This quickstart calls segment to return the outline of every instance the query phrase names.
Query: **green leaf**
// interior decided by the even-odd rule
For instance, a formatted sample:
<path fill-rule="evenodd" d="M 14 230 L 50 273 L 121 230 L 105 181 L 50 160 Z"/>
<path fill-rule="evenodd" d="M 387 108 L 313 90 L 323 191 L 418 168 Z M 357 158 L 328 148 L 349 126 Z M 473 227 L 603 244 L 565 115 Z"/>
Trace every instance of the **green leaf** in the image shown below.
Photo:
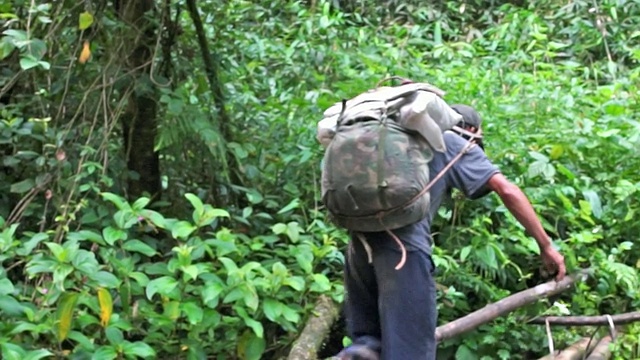
<path fill-rule="evenodd" d="M 124 342 L 124 336 L 122 331 L 116 327 L 114 326 L 110 326 L 105 329 L 105 334 L 107 339 L 111 345 L 118 346 L 123 344 Z"/>
<path fill-rule="evenodd" d="M 45 244 L 49 249 L 58 262 L 66 262 L 67 260 L 68 255 L 68 251 L 60 245 L 56 243 L 52 242 L 46 242 Z"/>
<path fill-rule="evenodd" d="M 101 193 L 101 195 L 104 199 L 112 203 L 120 210 L 130 210 L 130 207 L 126 201 L 121 197 L 115 194 L 107 192 L 105 192 Z"/>
<path fill-rule="evenodd" d="M 35 187 L 35 183 L 33 179 L 29 178 L 11 185 L 10 190 L 11 193 L 16 193 L 21 194 L 26 192 L 29 191 Z M 21 62 L 22 64 L 22 60 L 21 58 Z"/>
<path fill-rule="evenodd" d="M 25 350 L 21 346 L 6 342 L 0 343 L 2 358 L 4 360 L 22 360 L 25 358 L 26 354 Z"/>
<path fill-rule="evenodd" d="M 206 285 L 202 291 L 202 295 L 203 303 L 208 306 L 210 302 L 217 300 L 219 295 L 221 294 L 224 289 L 224 285 L 218 282 L 214 282 Z"/>
<path fill-rule="evenodd" d="M 85 11 L 79 15 L 79 19 L 78 26 L 79 30 L 84 30 L 88 28 L 93 24 L 94 20 L 93 15 L 90 13 Z"/>
<path fill-rule="evenodd" d="M 157 293 L 162 295 L 166 295 L 173 291 L 178 285 L 178 281 L 172 277 L 168 276 L 165 276 L 152 280 L 147 284 L 146 289 L 146 295 L 149 300 L 152 300 L 153 296 Z"/>
<path fill-rule="evenodd" d="M 200 272 L 199 273 L 199 268 L 195 265 L 187 265 L 189 266 L 185 266 L 181 267 L 181 270 L 187 275 L 188 275 L 191 280 L 196 280 Z"/>
<path fill-rule="evenodd" d="M 150 246 L 137 239 L 133 239 L 128 241 L 124 243 L 123 248 L 124 250 L 128 251 L 141 253 L 149 257 L 150 257 L 156 254 L 156 251 Z"/>
<path fill-rule="evenodd" d="M 60 343 L 66 338 L 70 330 L 76 303 L 79 297 L 79 293 L 73 292 L 65 292 L 60 298 L 58 302 L 57 308 L 56 317 L 57 322 L 55 326 L 57 338 Z"/>
<path fill-rule="evenodd" d="M 0 295 L 8 295 L 12 294 L 15 290 L 15 289 L 12 283 L 9 279 L 5 278 L 1 279 L 0 280 Z"/>
<path fill-rule="evenodd" d="M 278 235 L 286 232 L 288 228 L 286 224 L 282 223 L 277 223 L 272 226 L 272 230 L 274 234 Z"/>
<path fill-rule="evenodd" d="M 99 286 L 107 288 L 111 288 L 111 289 L 119 287 L 120 281 L 114 274 L 104 271 L 98 271 L 96 274 L 89 275 L 90 279 L 94 280 Z"/>
<path fill-rule="evenodd" d="M 203 318 L 203 309 L 194 302 L 186 302 L 181 305 L 182 311 L 185 313 L 190 324 L 195 325 L 201 322 Z"/>
<path fill-rule="evenodd" d="M 150 281 L 150 280 L 146 274 L 141 272 L 133 272 L 129 274 L 129 277 L 135 280 L 141 286 L 146 287 Z"/>
<path fill-rule="evenodd" d="M 36 350 L 28 352 L 23 359 L 24 360 L 39 360 L 48 357 L 53 356 L 55 355 L 51 352 L 45 349 L 38 349 L 40 350 Z"/>
<path fill-rule="evenodd" d="M 103 229 L 103 237 L 105 241 L 106 241 L 108 245 L 112 245 L 116 242 L 120 240 L 125 240 L 127 237 L 127 233 L 123 230 L 110 226 L 109 226 Z"/>
<path fill-rule="evenodd" d="M 314 274 L 312 275 L 314 282 L 310 287 L 310 291 L 319 292 L 326 292 L 330 290 L 331 288 L 331 283 L 329 279 L 323 274 Z"/>
<path fill-rule="evenodd" d="M 288 286 L 297 291 L 301 291 L 304 289 L 305 283 L 304 279 L 298 276 L 293 276 L 288 278 L 283 281 L 283 284 Z"/>
<path fill-rule="evenodd" d="M 149 203 L 150 201 L 150 199 L 146 197 L 141 197 L 135 201 L 131 206 L 132 210 L 137 211 L 143 210 Z"/>
<path fill-rule="evenodd" d="M 197 228 L 188 222 L 184 221 L 179 221 L 172 226 L 171 230 L 172 236 L 176 239 L 181 239 L 186 240 L 192 232 L 194 232 Z"/>
<path fill-rule="evenodd" d="M 105 241 L 100 233 L 90 230 L 81 230 L 77 232 L 71 232 L 66 235 L 68 240 L 79 241 L 89 240 L 90 241 L 96 243 L 100 245 L 105 245 Z"/>
<path fill-rule="evenodd" d="M 20 66 L 22 70 L 28 70 L 35 67 L 39 65 L 39 60 L 30 55 L 26 55 L 20 58 Z"/>
<path fill-rule="evenodd" d="M 464 262 L 470 253 L 472 249 L 472 246 L 464 246 L 466 247 L 462 248 L 460 255 L 460 261 L 463 262 Z"/>
<path fill-rule="evenodd" d="M 116 348 L 113 346 L 102 346 L 97 349 L 97 351 L 93 353 L 92 360 L 112 360 L 117 358 L 118 354 Z"/>
<path fill-rule="evenodd" d="M 191 193 L 184 194 L 194 208 L 194 217 L 193 219 L 195 223 L 198 223 L 198 219 L 196 217 L 196 212 L 200 217 L 204 212 L 204 205 L 202 201 L 195 195 Z"/>
<path fill-rule="evenodd" d="M 17 317 L 22 315 L 26 308 L 17 301 L 14 297 L 6 295 L 0 295 L 0 312 L 6 315 Z"/>
<path fill-rule="evenodd" d="M 268 298 L 263 301 L 263 310 L 266 317 L 271 321 L 275 322 L 278 317 L 282 314 L 282 305 L 279 301 L 272 298 Z"/>
<path fill-rule="evenodd" d="M 251 318 L 247 313 L 245 309 L 241 307 L 235 306 L 234 309 L 235 309 L 237 314 L 242 318 L 246 325 L 250 327 L 254 332 L 257 337 L 262 338 L 264 335 L 264 329 L 261 323 Z"/>
<path fill-rule="evenodd" d="M 156 356 L 156 352 L 152 347 L 145 343 L 140 341 L 130 343 L 126 343 L 123 347 L 124 354 L 132 357 L 153 358 Z"/>
<path fill-rule="evenodd" d="M 239 358 L 245 360 L 260 360 L 266 348 L 266 342 L 264 338 L 260 337 L 249 331 L 245 331 L 238 341 L 237 349 L 237 353 Z"/>
<path fill-rule="evenodd" d="M 456 360 L 474 360 L 478 359 L 478 357 L 475 352 L 470 349 L 465 345 L 461 345 L 456 352 L 455 357 Z"/>

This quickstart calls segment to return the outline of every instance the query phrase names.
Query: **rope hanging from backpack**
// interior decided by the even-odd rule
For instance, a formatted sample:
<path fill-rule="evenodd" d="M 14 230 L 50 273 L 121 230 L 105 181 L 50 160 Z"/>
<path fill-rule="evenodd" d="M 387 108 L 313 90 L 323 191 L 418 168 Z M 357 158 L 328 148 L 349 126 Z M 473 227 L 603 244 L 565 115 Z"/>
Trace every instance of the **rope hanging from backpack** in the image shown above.
<path fill-rule="evenodd" d="M 385 225 L 382 220 L 383 216 L 391 212 L 404 207 L 414 202 L 425 194 L 457 161 L 475 145 L 475 141 L 473 140 L 468 142 L 459 153 L 426 185 L 419 193 L 406 203 L 383 212 L 378 213 L 377 217 L 381 225 L 385 227 L 385 232 L 390 235 L 399 246 L 401 250 L 401 261 L 396 265 L 395 269 L 398 270 L 402 268 L 406 262 L 407 252 L 405 247 L 401 240 L 390 230 Z"/>

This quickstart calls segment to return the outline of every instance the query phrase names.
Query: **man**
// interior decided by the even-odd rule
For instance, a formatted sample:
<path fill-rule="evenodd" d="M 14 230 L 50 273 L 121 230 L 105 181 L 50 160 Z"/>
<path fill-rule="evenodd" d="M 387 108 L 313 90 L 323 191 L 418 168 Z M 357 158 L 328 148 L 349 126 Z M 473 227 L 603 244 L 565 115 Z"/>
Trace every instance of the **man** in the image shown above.
<path fill-rule="evenodd" d="M 406 263 L 398 271 L 394 268 L 400 259 L 401 253 L 398 244 L 385 233 L 365 233 L 364 238 L 352 236 L 346 258 L 345 275 L 346 300 L 345 305 L 348 334 L 354 342 L 337 356 L 341 359 L 362 360 L 434 360 L 436 356 L 435 330 L 437 318 L 435 281 L 433 277 L 435 266 L 431 257 L 432 239 L 430 233 L 431 222 L 444 197 L 450 194 L 451 188 L 458 188 L 468 199 L 478 199 L 493 191 L 497 193 L 507 208 L 538 243 L 542 261 L 548 271 L 556 274 L 556 281 L 562 280 L 566 272 L 563 256 L 554 249 L 525 194 L 503 176 L 498 168 L 487 159 L 480 142 L 478 146 L 473 146 L 430 188 L 431 202 L 431 212 L 423 221 L 392 231 L 403 243 L 407 252 Z M 444 137 L 447 148 L 446 153 L 435 153 L 430 166 L 431 179 L 467 146 L 467 139 L 452 131 L 446 131 Z M 453 109 L 463 116 L 463 123 L 458 126 L 468 131 L 481 134 L 481 118 L 474 109 L 465 105 L 452 105 Z"/>

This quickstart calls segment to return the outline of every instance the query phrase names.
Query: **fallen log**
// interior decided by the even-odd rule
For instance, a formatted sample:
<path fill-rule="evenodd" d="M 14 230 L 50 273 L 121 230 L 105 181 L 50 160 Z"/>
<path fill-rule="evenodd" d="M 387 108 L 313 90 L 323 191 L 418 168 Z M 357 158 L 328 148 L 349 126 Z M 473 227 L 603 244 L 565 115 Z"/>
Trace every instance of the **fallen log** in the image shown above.
<path fill-rule="evenodd" d="M 316 360 L 318 352 L 339 314 L 339 306 L 327 296 L 322 295 L 318 299 L 313 311 L 300 335 L 294 342 L 286 360 Z"/>
<path fill-rule="evenodd" d="M 612 337 L 609 335 L 602 338 L 597 345 L 593 351 L 585 360 L 606 360 L 610 359 L 611 355 L 610 345 L 612 342 Z"/>
<path fill-rule="evenodd" d="M 497 302 L 488 305 L 483 308 L 456 320 L 440 326 L 436 330 L 436 340 L 439 342 L 449 339 L 472 330 L 501 316 L 503 316 L 511 312 L 545 297 L 555 295 L 564 291 L 577 282 L 585 279 L 590 272 L 588 268 L 567 276 L 559 282 L 554 280 L 534 287 L 509 296 Z"/>
<path fill-rule="evenodd" d="M 545 325 L 547 320 L 550 325 L 563 326 L 584 326 L 609 325 L 609 320 L 607 315 L 601 315 L 597 316 L 550 316 L 533 318 L 527 322 L 531 324 Z M 627 324 L 633 322 L 640 321 L 640 311 L 635 312 L 612 315 L 610 316 L 613 324 L 618 325 Z"/>
<path fill-rule="evenodd" d="M 553 356 L 550 354 L 543 357 L 537 360 L 582 360 L 584 356 L 593 350 L 596 346 L 598 342 L 598 339 L 591 339 L 588 337 L 584 337 L 562 350 L 555 351 Z"/>

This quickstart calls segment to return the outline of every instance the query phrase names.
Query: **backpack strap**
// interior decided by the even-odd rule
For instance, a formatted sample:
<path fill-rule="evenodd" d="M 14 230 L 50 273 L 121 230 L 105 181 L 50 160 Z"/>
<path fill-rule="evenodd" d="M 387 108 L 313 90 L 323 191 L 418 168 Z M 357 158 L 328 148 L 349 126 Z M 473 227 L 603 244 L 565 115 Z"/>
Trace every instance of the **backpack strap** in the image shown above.
<path fill-rule="evenodd" d="M 395 234 L 384 225 L 382 218 L 385 214 L 389 213 L 402 208 L 414 202 L 430 190 L 431 187 L 465 154 L 475 145 L 475 139 L 467 142 L 467 143 L 463 148 L 437 175 L 414 197 L 405 203 L 383 212 L 378 213 L 377 217 L 381 225 L 385 226 L 385 227 L 385 231 L 394 239 L 401 249 L 401 253 L 402 253 L 400 262 L 396 265 L 395 269 L 398 270 L 404 266 L 407 254 L 405 246 Z"/>

